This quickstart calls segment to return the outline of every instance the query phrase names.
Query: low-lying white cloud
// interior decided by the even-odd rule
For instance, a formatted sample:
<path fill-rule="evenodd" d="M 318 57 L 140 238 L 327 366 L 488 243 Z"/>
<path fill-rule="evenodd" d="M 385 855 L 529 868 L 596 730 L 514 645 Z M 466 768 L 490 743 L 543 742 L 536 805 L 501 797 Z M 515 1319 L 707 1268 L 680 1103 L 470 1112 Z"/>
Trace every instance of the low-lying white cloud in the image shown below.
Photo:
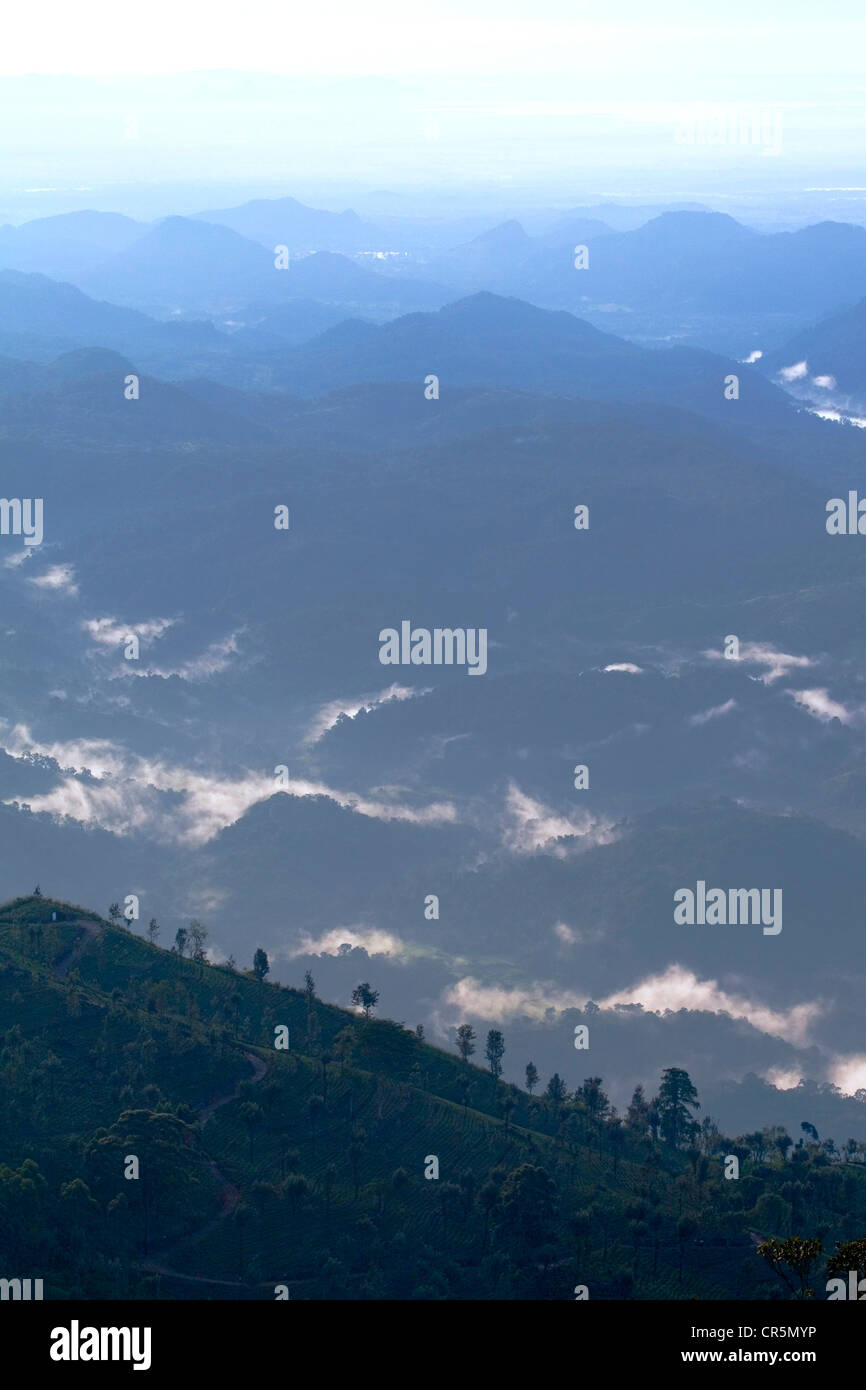
<path fill-rule="evenodd" d="M 799 1004 L 787 1010 L 777 1010 L 742 995 L 726 991 L 713 979 L 700 980 L 691 970 L 673 963 L 663 973 L 648 976 L 633 986 L 618 991 L 598 1002 L 601 1008 L 611 1008 L 618 1004 L 640 1003 L 645 1010 L 656 1013 L 682 1010 L 727 1014 L 736 1018 L 744 1018 L 759 1031 L 798 1046 L 807 1045 L 809 1027 L 823 1012 L 823 1006 L 816 1001 Z"/>
<path fill-rule="evenodd" d="M 839 410 L 831 409 L 812 409 L 807 412 L 823 420 L 838 423 L 849 424 L 858 428 L 866 428 L 866 417 L 850 415 Z"/>
<path fill-rule="evenodd" d="M 515 853 L 526 854 L 545 849 L 563 858 L 570 852 L 567 847 L 554 844 L 561 837 L 571 837 L 581 841 L 585 847 L 610 843 L 618 837 L 614 823 L 584 811 L 575 812 L 566 817 L 526 794 L 512 781 L 509 785 L 506 801 L 506 827 L 502 838 L 506 848 Z"/>
<path fill-rule="evenodd" d="M 709 722 L 723 717 L 730 713 L 737 708 L 737 701 L 732 698 L 723 703 L 693 715 L 689 717 L 688 722 L 691 726 L 701 726 Z"/>
<path fill-rule="evenodd" d="M 73 565 L 64 563 L 52 566 L 41 575 L 28 578 L 27 582 L 36 587 L 46 591 L 61 594 L 68 597 L 74 597 L 78 595 L 79 591 L 75 578 Z"/>
<path fill-rule="evenodd" d="M 790 690 L 786 692 L 792 697 L 798 707 L 805 710 L 808 714 L 822 722 L 828 722 L 836 717 L 846 726 L 855 722 L 855 716 L 859 716 L 863 713 L 859 709 L 853 711 L 830 697 L 825 687 L 805 690 Z"/>
<path fill-rule="evenodd" d="M 633 663 L 625 662 L 620 663 L 613 663 L 606 666 L 602 669 L 606 673 L 616 673 L 639 674 L 643 673 L 643 668 Z"/>
<path fill-rule="evenodd" d="M 802 1074 L 799 1069 L 780 1066 L 768 1069 L 763 1075 L 763 1079 L 769 1084 L 780 1090 L 791 1090 L 796 1088 L 802 1079 Z"/>
<path fill-rule="evenodd" d="M 34 551 L 32 547 L 28 547 L 7 557 L 4 562 L 4 568 L 14 569 L 19 567 L 29 559 L 33 557 Z"/>
<path fill-rule="evenodd" d="M 116 647 L 125 642 L 131 635 L 135 635 L 142 641 L 153 641 L 158 639 L 178 621 L 173 618 L 159 618 L 124 624 L 114 617 L 103 617 L 96 619 L 87 619 L 82 624 L 94 643 L 101 646 Z"/>
<path fill-rule="evenodd" d="M 122 748 L 106 739 L 36 740 L 27 726 L 19 723 L 10 728 L 5 721 L 0 721 L 0 737 L 4 751 L 14 758 L 32 755 L 53 759 L 61 768 L 81 773 L 89 770 L 97 779 L 119 775 L 124 769 L 126 760 Z"/>
<path fill-rule="evenodd" d="M 808 375 L 809 368 L 806 359 L 786 367 L 782 367 L 779 371 L 779 375 L 784 382 L 791 382 L 803 379 Z"/>
<path fill-rule="evenodd" d="M 317 937 L 305 933 L 288 952 L 289 959 L 309 955 L 338 956 L 342 947 L 361 948 L 371 955 L 385 956 L 397 960 L 407 960 L 420 953 L 417 949 L 410 946 L 394 934 L 382 929 L 359 926 L 330 929 Z"/>
<path fill-rule="evenodd" d="M 517 1017 L 544 1019 L 551 1009 L 558 1011 L 582 1008 L 588 997 L 540 983 L 511 988 L 481 983 L 476 977 L 465 976 L 447 988 L 442 995 L 442 1007 L 462 1021 L 468 1015 L 495 1022 Z"/>
<path fill-rule="evenodd" d="M 241 629 L 213 642 L 199 655 L 174 665 L 150 665 L 140 669 L 137 662 L 122 662 L 123 674 L 134 676 L 175 677 L 191 681 L 207 680 L 224 672 L 233 664 L 233 659 L 240 653 L 239 638 L 241 634 Z"/>
<path fill-rule="evenodd" d="M 361 712 L 369 713 L 381 705 L 394 701 L 403 701 L 418 695 L 429 693 L 429 689 L 419 690 L 413 687 L 402 686 L 395 683 L 377 694 L 363 696 L 354 700 L 336 699 L 325 704 L 317 711 L 304 738 L 304 743 L 308 745 L 315 744 L 336 725 L 341 716 L 353 719 Z"/>
<path fill-rule="evenodd" d="M 838 1087 L 845 1095 L 853 1095 L 860 1090 L 866 1090 L 866 1055 L 856 1054 L 846 1057 L 840 1057 L 834 1060 L 828 1069 L 828 1080 Z"/>
<path fill-rule="evenodd" d="M 251 771 L 232 778 L 134 755 L 104 739 L 41 743 L 25 726 L 18 724 L 4 736 L 0 728 L 0 745 L 13 757 L 35 755 L 51 758 L 74 775 L 64 776 L 51 791 L 25 799 L 31 810 L 69 818 L 120 834 L 143 831 L 158 839 L 171 841 L 179 838 L 190 845 L 205 844 L 256 804 L 278 794 L 301 797 L 322 796 L 351 811 L 374 819 L 432 826 L 456 822 L 458 813 L 452 802 L 435 802 L 418 808 L 336 789 L 324 783 L 292 778 L 284 785 L 276 785 L 273 776 Z M 95 782 L 75 776 L 89 769 Z M 20 805 L 20 799 L 11 797 L 3 804 Z"/>
<path fill-rule="evenodd" d="M 815 663 L 812 658 L 785 653 L 766 643 L 742 642 L 739 647 L 739 663 L 766 667 L 766 672 L 760 678 L 764 684 L 772 684 L 792 670 L 812 667 Z M 706 658 L 717 661 L 721 660 L 730 661 L 732 665 L 739 664 L 732 658 L 726 657 L 723 650 L 710 649 L 704 652 Z"/>

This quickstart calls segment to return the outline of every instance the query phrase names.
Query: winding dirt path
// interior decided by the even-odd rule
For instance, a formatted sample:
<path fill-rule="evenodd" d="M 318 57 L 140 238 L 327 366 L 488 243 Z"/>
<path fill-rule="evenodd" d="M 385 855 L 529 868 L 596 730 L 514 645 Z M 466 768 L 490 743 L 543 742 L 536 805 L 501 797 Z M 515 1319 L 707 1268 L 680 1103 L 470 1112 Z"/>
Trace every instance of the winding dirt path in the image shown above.
<path fill-rule="evenodd" d="M 164 1247 L 162 1252 L 163 1258 L 170 1258 L 179 1248 L 197 1244 L 218 1227 L 220 1223 L 234 1211 L 240 1200 L 240 1192 L 210 1156 L 206 1156 L 206 1163 L 219 1188 L 220 1209 L 216 1217 L 191 1234 Z M 60 978 L 66 977 L 83 953 L 88 943 L 98 938 L 104 929 L 100 923 L 85 919 L 78 919 L 73 925 L 81 929 L 71 948 L 53 963 L 53 969 Z M 239 1281 L 219 1280 L 185 1274 L 155 1260 L 140 1261 L 141 1268 L 150 1272 L 198 1283 L 227 1287 L 248 1287 Z M 210 1098 L 196 1113 L 202 1130 L 218 1110 L 236 1099 L 237 1085 L 230 1090 Z M 255 1085 L 261 1082 L 269 1070 L 269 1064 L 252 1052 L 244 1052 L 243 1057 L 252 1065 L 253 1075 L 244 1079 Z M 187 1142 L 192 1142 L 189 1134 Z"/>
<path fill-rule="evenodd" d="M 197 1112 L 200 1124 L 204 1127 L 217 1110 L 235 1098 L 237 1087 L 230 1091 L 212 1099 Z M 258 1084 L 268 1072 L 268 1065 L 253 1053 L 245 1052 L 243 1057 L 253 1066 L 254 1074 L 252 1078 L 247 1078 L 251 1084 Z"/>
<path fill-rule="evenodd" d="M 72 924 L 82 929 L 71 948 L 66 952 L 54 963 L 53 968 L 59 977 L 65 977 L 80 957 L 89 941 L 94 940 L 102 934 L 103 928 L 101 924 L 88 920 L 80 919 Z"/>
<path fill-rule="evenodd" d="M 162 1251 L 162 1258 L 169 1259 L 180 1249 L 197 1244 L 213 1231 L 234 1211 L 240 1200 L 240 1192 L 219 1167 L 213 1158 L 208 1156 L 205 1161 L 220 1190 L 220 1210 L 216 1216 L 192 1233 L 165 1246 Z M 155 1260 L 147 1260 L 140 1263 L 140 1268 L 151 1272 L 195 1282 L 234 1287 L 248 1287 L 239 1281 L 226 1281 L 185 1274 Z M 232 1090 L 214 1097 L 198 1110 L 197 1115 L 202 1129 L 219 1109 L 234 1100 L 237 1094 L 237 1085 Z M 265 1061 L 251 1052 L 244 1052 L 243 1057 L 253 1066 L 253 1077 L 244 1079 L 254 1085 L 260 1083 L 270 1068 Z"/>

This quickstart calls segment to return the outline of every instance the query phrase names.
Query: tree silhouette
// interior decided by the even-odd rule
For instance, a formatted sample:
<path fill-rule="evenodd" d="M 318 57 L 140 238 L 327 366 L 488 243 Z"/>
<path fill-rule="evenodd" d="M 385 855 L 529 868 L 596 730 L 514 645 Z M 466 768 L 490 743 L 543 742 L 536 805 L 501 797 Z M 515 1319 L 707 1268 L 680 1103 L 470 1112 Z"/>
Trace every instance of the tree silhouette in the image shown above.
<path fill-rule="evenodd" d="M 379 999 L 379 991 L 371 989 L 369 982 L 361 982 L 352 990 L 351 1002 L 356 1006 L 361 1008 L 365 1018 L 369 1019 L 372 1011 Z"/>
<path fill-rule="evenodd" d="M 843 1276 L 850 1270 L 856 1271 L 858 1281 L 866 1276 L 866 1239 L 860 1238 L 844 1243 L 837 1243 L 835 1252 L 828 1257 L 827 1264 L 827 1273 L 829 1277 Z"/>
<path fill-rule="evenodd" d="M 485 1054 L 489 1065 L 490 1071 L 494 1078 L 498 1080 L 502 1072 L 502 1059 L 505 1049 L 504 1037 L 500 1030 L 492 1029 L 488 1032 L 486 1043 Z"/>
<path fill-rule="evenodd" d="M 805 1239 L 794 1237 L 783 1240 L 773 1237 L 758 1246 L 758 1252 L 777 1276 L 782 1279 L 796 1300 L 805 1300 L 814 1297 L 814 1291 L 809 1285 L 813 1266 L 822 1253 L 822 1241 L 816 1237 Z"/>
<path fill-rule="evenodd" d="M 527 1162 L 510 1173 L 503 1184 L 501 1196 L 503 1223 L 508 1238 L 516 1237 L 517 1243 L 531 1250 L 547 1239 L 550 1233 L 555 1210 L 556 1189 L 553 1181 L 545 1169 Z"/>
<path fill-rule="evenodd" d="M 678 1147 L 688 1138 L 693 1119 L 691 1111 L 700 1108 L 696 1091 L 687 1072 L 680 1068 L 672 1067 L 663 1071 L 657 1104 L 661 1133 L 666 1142 Z"/>
<path fill-rule="evenodd" d="M 194 960 L 201 962 L 205 961 L 204 945 L 209 933 L 198 919 L 192 919 L 189 925 L 188 938 L 191 944 L 191 955 Z"/>
<path fill-rule="evenodd" d="M 471 1025 L 467 1024 L 462 1024 L 456 1030 L 456 1043 L 459 1054 L 464 1063 L 468 1063 L 469 1057 L 474 1053 L 475 1049 L 474 1043 L 476 1035 Z"/>
<path fill-rule="evenodd" d="M 209 931 L 195 916 L 189 924 L 189 935 L 188 939 L 192 945 L 190 952 L 192 959 L 203 965 L 206 955 L 204 955 L 204 944 L 209 936 Z"/>
<path fill-rule="evenodd" d="M 635 1088 L 626 1115 L 626 1125 L 631 1132 L 638 1136 L 645 1136 L 649 1127 L 649 1106 L 646 1100 L 643 1085 L 639 1083 Z"/>
<path fill-rule="evenodd" d="M 567 1086 L 558 1073 L 554 1073 L 549 1080 L 546 1087 L 545 1094 L 547 1098 L 552 1104 L 555 1111 L 559 1110 L 566 1100 L 568 1096 Z"/>
<path fill-rule="evenodd" d="M 538 1069 L 532 1061 L 526 1065 L 525 1072 L 526 1089 L 531 1096 L 535 1087 L 539 1084 L 539 1076 Z"/>
<path fill-rule="evenodd" d="M 261 981 L 269 972 L 270 968 L 267 955 L 262 948 L 258 948 L 255 952 L 253 962 L 253 971 L 257 979 Z"/>

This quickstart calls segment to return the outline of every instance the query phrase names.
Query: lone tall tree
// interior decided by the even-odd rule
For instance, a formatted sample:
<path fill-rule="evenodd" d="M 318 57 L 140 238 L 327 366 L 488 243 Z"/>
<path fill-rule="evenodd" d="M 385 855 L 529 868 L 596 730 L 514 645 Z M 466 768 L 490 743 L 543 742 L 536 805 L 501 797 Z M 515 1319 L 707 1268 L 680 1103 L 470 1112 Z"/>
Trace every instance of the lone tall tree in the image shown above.
<path fill-rule="evenodd" d="M 459 1054 L 464 1063 L 468 1063 L 469 1057 L 474 1053 L 475 1049 L 474 1043 L 476 1035 L 471 1025 L 467 1024 L 463 1024 L 458 1027 L 456 1031 L 456 1042 Z"/>
<path fill-rule="evenodd" d="M 546 1089 L 545 1094 L 548 1099 L 553 1105 L 554 1108 L 557 1112 L 561 1106 L 568 1098 L 568 1092 L 566 1084 L 558 1073 L 554 1073 L 549 1080 Z"/>
<path fill-rule="evenodd" d="M 692 1111 L 700 1108 L 697 1093 L 687 1072 L 679 1067 L 667 1068 L 663 1073 L 657 1101 L 661 1133 L 666 1142 L 678 1146 L 688 1138 L 691 1127 L 695 1122 Z"/>
<path fill-rule="evenodd" d="M 369 982 L 361 982 L 352 990 L 351 1000 L 353 1004 L 362 1009 L 365 1018 L 369 1018 L 372 1010 L 377 1004 L 379 997 L 379 991 L 371 989 Z"/>
<path fill-rule="evenodd" d="M 270 967 L 267 955 L 262 948 L 258 948 L 255 952 L 253 962 L 253 969 L 254 973 L 259 980 L 263 980 L 269 972 Z"/>
<path fill-rule="evenodd" d="M 205 960 L 204 944 L 208 936 L 208 931 L 198 919 L 192 919 L 189 926 L 188 938 L 191 943 L 191 953 L 194 960 L 201 962 Z"/>
<path fill-rule="evenodd" d="M 531 1097 L 534 1088 L 539 1084 L 539 1074 L 536 1066 L 533 1062 L 529 1062 L 526 1067 L 525 1072 L 526 1088 Z"/>
<path fill-rule="evenodd" d="M 495 1079 L 500 1078 L 502 1071 L 502 1059 L 505 1049 L 504 1037 L 500 1030 L 491 1029 L 487 1036 L 485 1052 L 491 1073 Z"/>
<path fill-rule="evenodd" d="M 639 1083 L 635 1088 L 627 1111 L 625 1123 L 629 1129 L 639 1136 L 645 1136 L 649 1127 L 649 1106 L 646 1100 L 643 1085 Z"/>

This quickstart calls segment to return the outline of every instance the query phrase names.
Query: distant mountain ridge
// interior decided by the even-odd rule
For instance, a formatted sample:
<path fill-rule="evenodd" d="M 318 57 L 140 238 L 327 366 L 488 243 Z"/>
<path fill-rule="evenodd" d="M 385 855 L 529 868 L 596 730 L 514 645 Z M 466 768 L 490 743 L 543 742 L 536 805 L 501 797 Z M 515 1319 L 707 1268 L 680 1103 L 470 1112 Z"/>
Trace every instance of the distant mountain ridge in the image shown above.
<path fill-rule="evenodd" d="M 278 244 L 284 244 L 293 252 L 331 251 L 345 254 L 382 249 L 388 244 L 389 237 L 372 223 L 364 221 L 352 210 L 336 213 L 308 207 L 291 196 L 272 199 L 255 199 L 236 207 L 212 210 L 195 214 L 195 220 L 220 224 L 271 249 Z"/>
<path fill-rule="evenodd" d="M 527 303 L 482 292 L 450 304 L 436 313 L 410 315 L 380 326 L 366 324 L 340 325 L 287 355 L 277 379 L 291 393 L 318 394 L 361 381 L 405 381 L 414 377 L 421 390 L 428 375 L 438 376 L 440 393 L 450 385 L 465 387 L 505 387 L 548 395 L 673 404 L 734 423 L 745 420 L 784 423 L 792 410 L 783 393 L 753 371 L 708 353 L 682 348 L 655 353 L 605 333 L 567 312 L 544 310 Z M 740 383 L 738 400 L 725 399 L 725 382 L 733 373 Z"/>

